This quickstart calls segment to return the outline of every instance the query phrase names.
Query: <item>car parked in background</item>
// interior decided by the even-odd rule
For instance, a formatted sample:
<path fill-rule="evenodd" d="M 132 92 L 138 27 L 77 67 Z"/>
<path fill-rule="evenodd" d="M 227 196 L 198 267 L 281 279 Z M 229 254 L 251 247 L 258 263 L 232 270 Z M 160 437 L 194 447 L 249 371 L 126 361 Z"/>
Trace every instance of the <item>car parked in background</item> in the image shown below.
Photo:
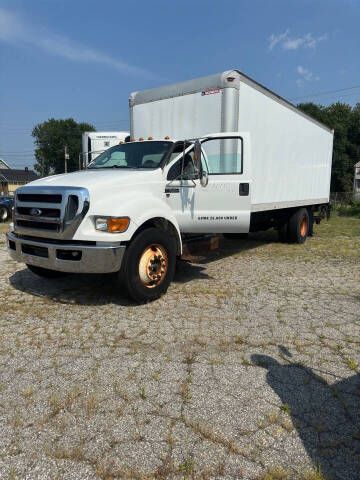
<path fill-rule="evenodd" d="M 13 205 L 14 202 L 13 197 L 5 196 L 0 196 L 0 222 L 4 222 L 8 221 L 11 217 L 11 212 Z"/>

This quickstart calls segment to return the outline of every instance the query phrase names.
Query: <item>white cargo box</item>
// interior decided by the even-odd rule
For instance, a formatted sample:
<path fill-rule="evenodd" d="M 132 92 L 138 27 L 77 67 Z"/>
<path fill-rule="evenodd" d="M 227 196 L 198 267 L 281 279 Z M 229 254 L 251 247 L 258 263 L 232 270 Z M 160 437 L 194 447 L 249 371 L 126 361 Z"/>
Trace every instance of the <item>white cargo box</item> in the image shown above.
<path fill-rule="evenodd" d="M 167 136 L 178 139 L 201 137 L 218 132 L 249 132 L 251 145 L 243 151 L 243 162 L 250 172 L 251 210 L 253 212 L 303 205 L 311 205 L 329 202 L 330 177 L 331 173 L 333 134 L 331 129 L 300 111 L 293 105 L 237 70 L 232 70 L 218 74 L 149 90 L 133 93 L 130 98 L 130 108 L 131 136 L 135 138 L 142 137 L 163 138 Z"/>

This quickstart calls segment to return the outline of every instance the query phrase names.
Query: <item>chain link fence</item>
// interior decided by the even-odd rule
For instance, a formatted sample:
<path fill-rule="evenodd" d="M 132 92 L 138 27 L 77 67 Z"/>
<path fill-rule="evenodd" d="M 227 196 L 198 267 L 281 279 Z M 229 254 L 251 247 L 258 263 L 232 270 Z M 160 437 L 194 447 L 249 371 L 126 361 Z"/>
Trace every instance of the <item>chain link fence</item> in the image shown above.
<path fill-rule="evenodd" d="M 345 206 L 349 205 L 352 201 L 357 200 L 355 201 L 360 201 L 360 194 L 357 194 L 353 192 L 332 192 L 330 195 L 330 199 L 332 206 L 333 209 L 336 209 Z"/>

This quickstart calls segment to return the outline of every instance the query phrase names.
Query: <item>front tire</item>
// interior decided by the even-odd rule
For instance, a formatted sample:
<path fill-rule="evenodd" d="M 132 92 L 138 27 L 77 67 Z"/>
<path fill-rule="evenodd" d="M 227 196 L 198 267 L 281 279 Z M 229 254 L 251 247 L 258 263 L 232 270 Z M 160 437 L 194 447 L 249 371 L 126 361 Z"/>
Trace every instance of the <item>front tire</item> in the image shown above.
<path fill-rule="evenodd" d="M 145 303 L 156 299 L 166 292 L 174 276 L 176 263 L 176 244 L 175 240 L 169 233 L 164 230 L 153 228 L 149 228 L 138 234 L 132 241 L 126 250 L 120 272 L 121 280 L 127 291 L 129 296 L 138 303 Z"/>
<path fill-rule="evenodd" d="M 41 277 L 51 279 L 59 278 L 60 277 L 66 275 L 66 272 L 62 272 L 48 269 L 28 264 L 27 263 L 27 268 L 33 273 Z"/>
<path fill-rule="evenodd" d="M 310 230 L 310 220 L 308 210 L 305 208 L 300 208 L 294 212 L 291 216 L 289 220 L 288 229 L 289 238 L 290 242 L 295 243 L 301 244 L 305 242 Z"/>

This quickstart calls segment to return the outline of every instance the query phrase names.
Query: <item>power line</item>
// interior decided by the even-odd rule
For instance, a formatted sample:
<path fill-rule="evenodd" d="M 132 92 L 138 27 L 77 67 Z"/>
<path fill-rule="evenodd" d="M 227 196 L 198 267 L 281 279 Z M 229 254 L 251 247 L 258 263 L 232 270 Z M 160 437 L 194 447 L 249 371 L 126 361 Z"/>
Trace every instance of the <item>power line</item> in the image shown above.
<path fill-rule="evenodd" d="M 301 99 L 305 98 L 314 97 L 325 95 L 332 94 L 344 91 L 352 90 L 353 89 L 360 88 L 360 85 L 356 85 L 356 86 L 349 87 L 335 90 L 329 91 L 320 92 L 303 96 L 295 97 L 291 98 L 290 100 L 292 101 Z"/>

